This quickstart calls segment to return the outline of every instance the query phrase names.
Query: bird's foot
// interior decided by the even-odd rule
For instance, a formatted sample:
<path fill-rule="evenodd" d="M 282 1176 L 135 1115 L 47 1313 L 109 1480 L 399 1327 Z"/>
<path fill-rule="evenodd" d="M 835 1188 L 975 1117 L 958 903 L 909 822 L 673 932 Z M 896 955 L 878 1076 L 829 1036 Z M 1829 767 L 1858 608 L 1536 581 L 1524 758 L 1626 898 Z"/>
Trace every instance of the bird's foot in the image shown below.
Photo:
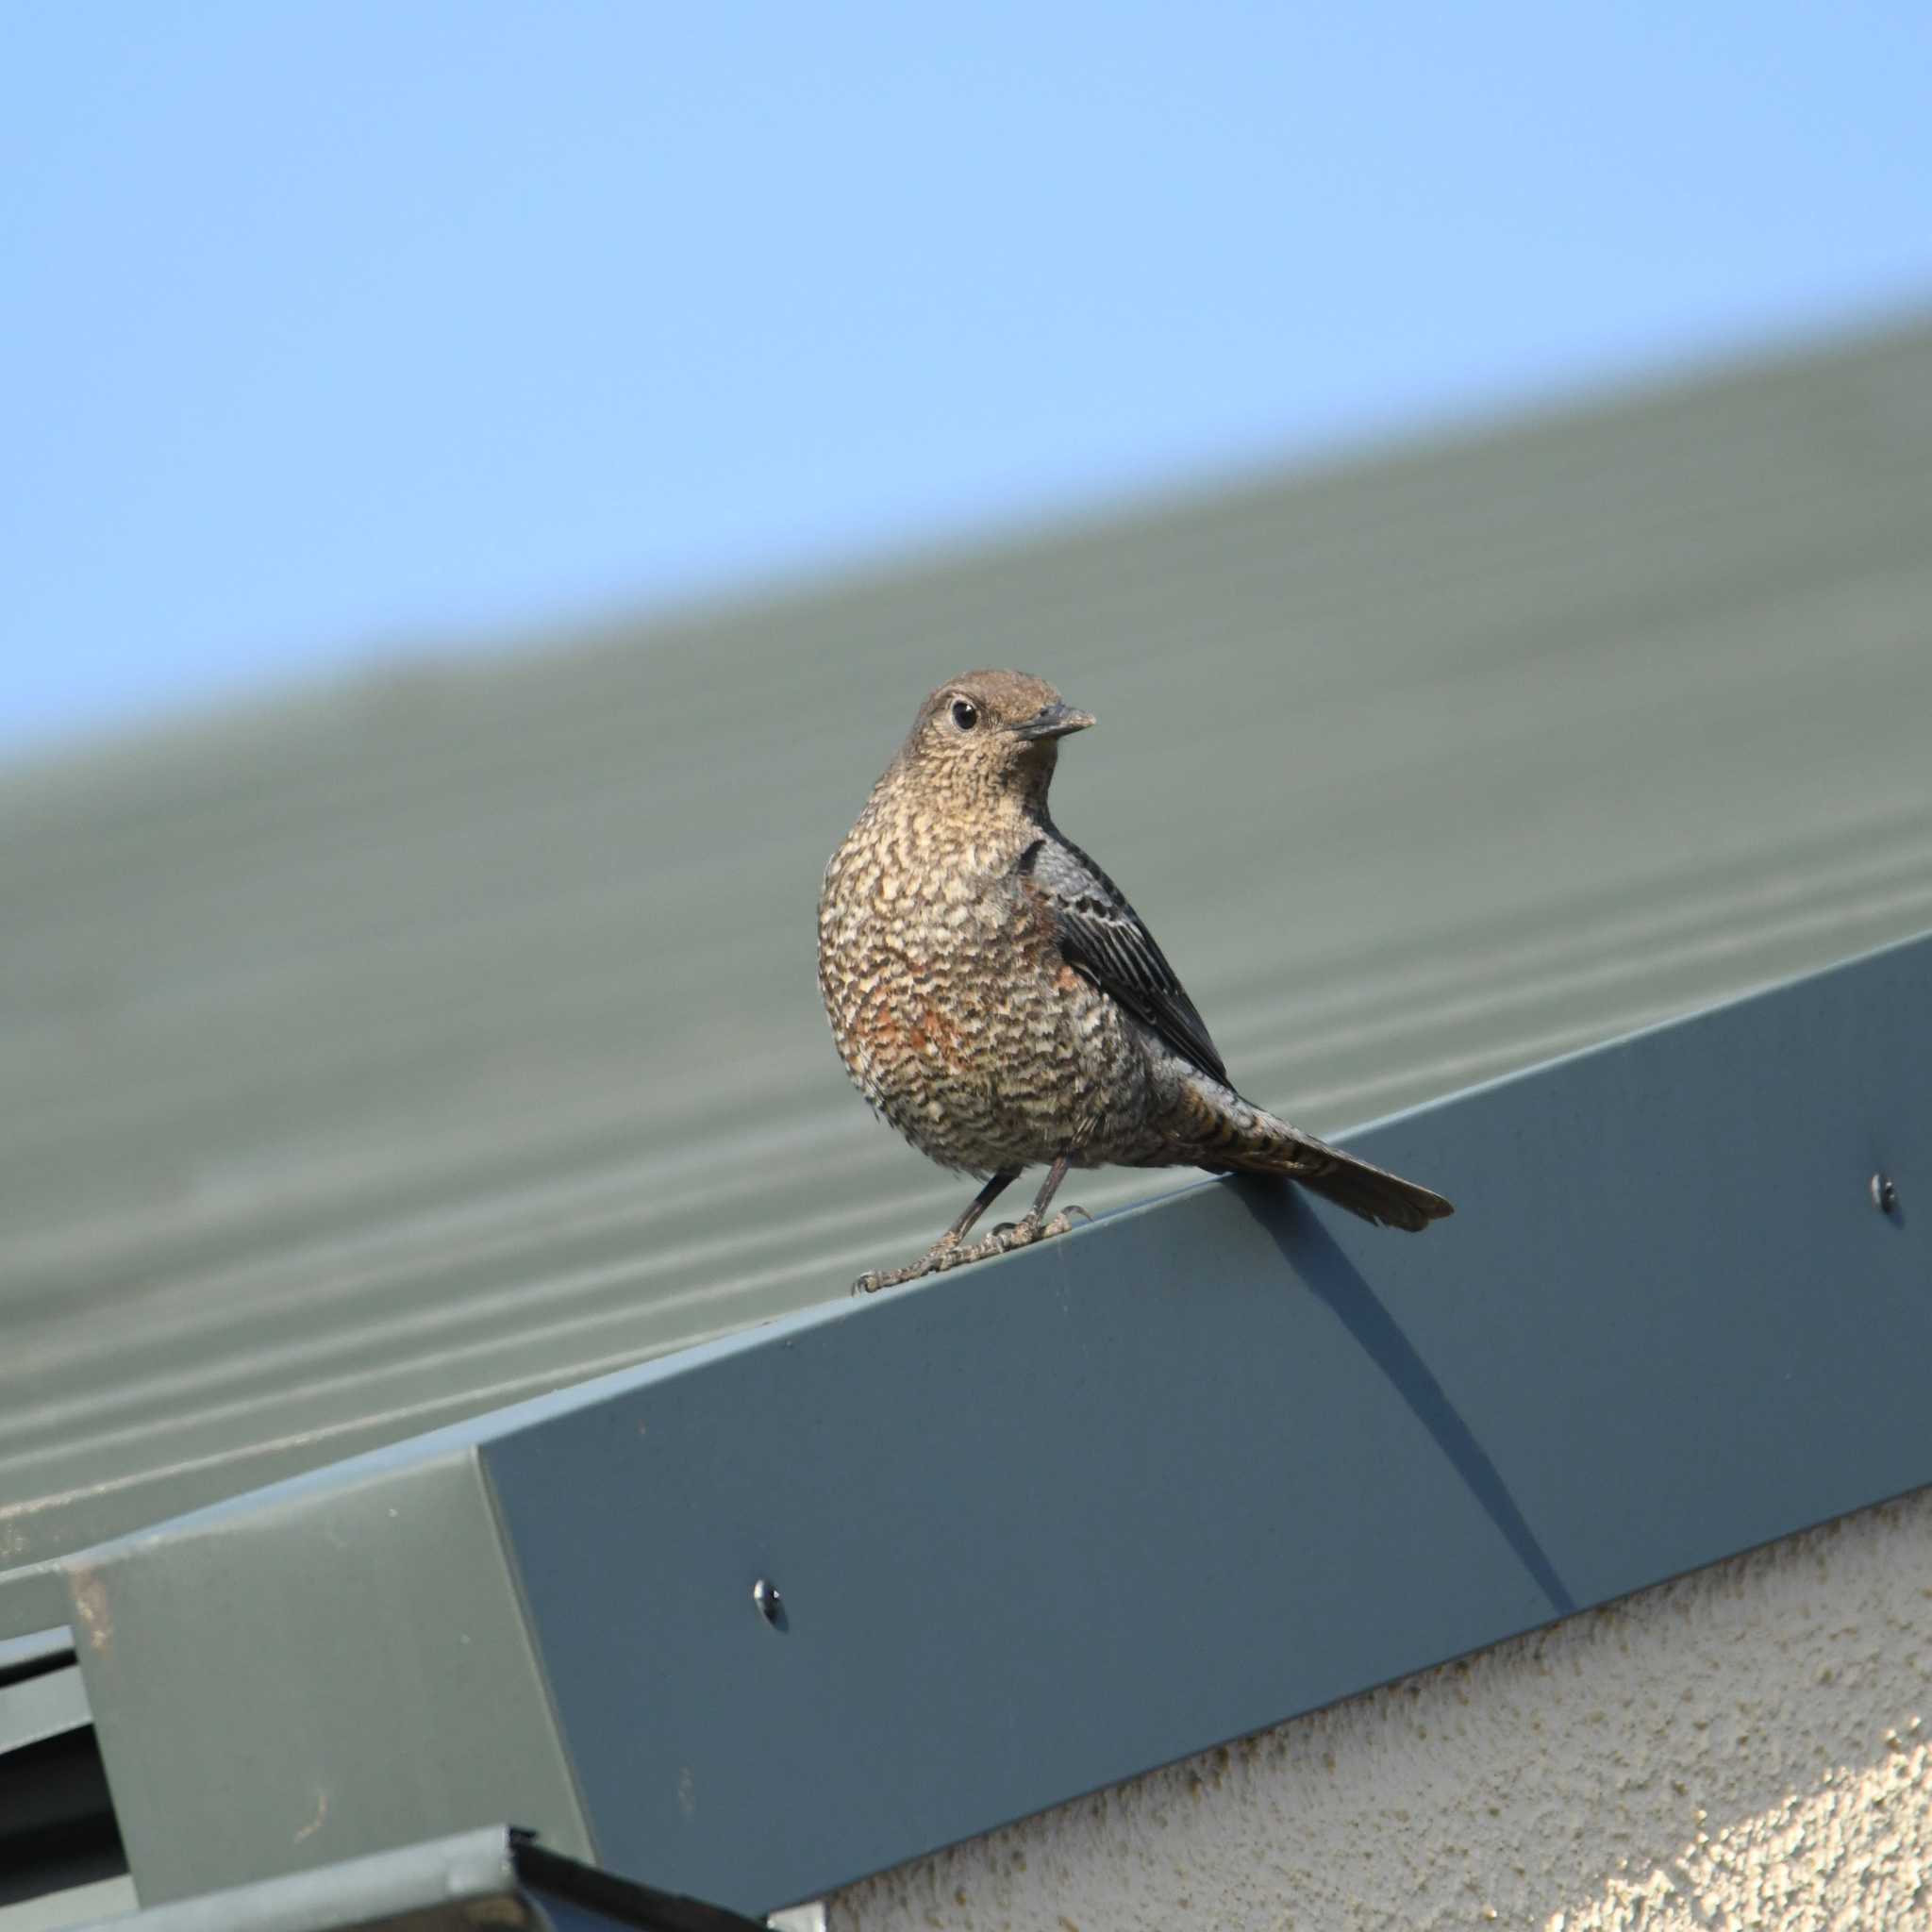
<path fill-rule="evenodd" d="M 958 1235 L 949 1233 L 941 1237 L 920 1261 L 892 1270 L 868 1272 L 856 1279 L 851 1290 L 853 1295 L 874 1293 L 882 1289 L 901 1285 L 954 1265 L 961 1258 L 973 1258 L 964 1254 Z"/>
<path fill-rule="evenodd" d="M 1018 1223 L 1003 1223 L 998 1224 L 985 1242 L 975 1245 L 989 1248 L 989 1252 L 1004 1253 L 1069 1232 L 1074 1224 L 1074 1217 L 1091 1223 L 1091 1217 L 1082 1207 L 1069 1205 L 1043 1221 L 1039 1215 L 1030 1213 Z"/>
<path fill-rule="evenodd" d="M 1075 1217 L 1080 1222 L 1091 1223 L 1092 1217 L 1084 1208 L 1071 1204 L 1060 1209 L 1040 1225 L 1033 1240 L 1044 1240 L 1070 1232 L 1075 1224 Z"/>
<path fill-rule="evenodd" d="M 1031 1213 L 1018 1223 L 1001 1223 L 978 1241 L 967 1242 L 953 1235 L 943 1238 L 919 1261 L 894 1270 L 868 1272 L 856 1279 L 851 1290 L 853 1295 L 867 1294 L 1008 1252 L 1071 1231 L 1075 1218 L 1091 1222 L 1091 1216 L 1079 1206 L 1068 1206 L 1044 1221 Z"/>

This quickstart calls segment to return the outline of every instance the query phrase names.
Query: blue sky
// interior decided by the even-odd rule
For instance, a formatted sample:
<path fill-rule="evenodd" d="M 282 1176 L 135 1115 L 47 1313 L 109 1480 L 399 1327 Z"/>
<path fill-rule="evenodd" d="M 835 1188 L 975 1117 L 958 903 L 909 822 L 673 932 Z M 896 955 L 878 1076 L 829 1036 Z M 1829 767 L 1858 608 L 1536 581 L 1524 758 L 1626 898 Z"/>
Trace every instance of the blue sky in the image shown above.
<path fill-rule="evenodd" d="M 1230 6 L 743 7 L 130 0 L 11 9 L 0 78 L 0 753 L 113 727 L 291 676 L 701 593 L 1539 397 L 1932 303 L 1932 8 L 1903 7 Z"/>

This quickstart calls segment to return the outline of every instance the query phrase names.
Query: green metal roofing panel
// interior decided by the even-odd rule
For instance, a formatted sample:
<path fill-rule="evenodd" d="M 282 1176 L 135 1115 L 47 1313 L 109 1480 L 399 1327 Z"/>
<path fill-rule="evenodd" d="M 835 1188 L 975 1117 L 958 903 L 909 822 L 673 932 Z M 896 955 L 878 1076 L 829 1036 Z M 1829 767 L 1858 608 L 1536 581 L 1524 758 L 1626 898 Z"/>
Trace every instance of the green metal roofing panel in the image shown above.
<path fill-rule="evenodd" d="M 930 683 L 974 663 L 1014 663 L 1045 675 L 1103 721 L 1062 758 L 1056 810 L 1149 918 L 1246 1091 L 1318 1131 L 1339 1128 L 1921 928 L 1932 919 L 1932 326 L 1921 325 L 1750 370 L 1313 473 L 1269 477 L 1029 539 L 605 635 L 564 651 L 413 669 L 0 777 L 0 1567 L 29 1564 L 264 1481 L 840 1293 L 856 1271 L 911 1253 L 958 1209 L 960 1191 L 873 1122 L 834 1062 L 810 958 L 819 872 Z M 1074 1197 L 1099 1209 L 1189 1179 L 1118 1173 L 1084 1179 Z M 0 1586 L 0 1633 L 46 1622 L 44 1594 Z"/>

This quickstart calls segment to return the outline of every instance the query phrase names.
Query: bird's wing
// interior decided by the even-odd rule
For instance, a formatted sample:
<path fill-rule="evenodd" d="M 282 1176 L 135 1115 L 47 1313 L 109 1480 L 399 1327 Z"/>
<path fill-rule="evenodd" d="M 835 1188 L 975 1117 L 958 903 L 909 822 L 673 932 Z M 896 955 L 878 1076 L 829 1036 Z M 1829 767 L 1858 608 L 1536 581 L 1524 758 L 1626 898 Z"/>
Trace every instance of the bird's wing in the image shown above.
<path fill-rule="evenodd" d="M 1226 1086 L 1232 1083 L 1201 1017 L 1143 922 L 1105 872 L 1081 850 L 1055 832 L 1033 842 L 1018 863 L 1023 880 L 1051 913 L 1061 951 L 1068 963 L 1123 1006 L 1189 1063 Z"/>

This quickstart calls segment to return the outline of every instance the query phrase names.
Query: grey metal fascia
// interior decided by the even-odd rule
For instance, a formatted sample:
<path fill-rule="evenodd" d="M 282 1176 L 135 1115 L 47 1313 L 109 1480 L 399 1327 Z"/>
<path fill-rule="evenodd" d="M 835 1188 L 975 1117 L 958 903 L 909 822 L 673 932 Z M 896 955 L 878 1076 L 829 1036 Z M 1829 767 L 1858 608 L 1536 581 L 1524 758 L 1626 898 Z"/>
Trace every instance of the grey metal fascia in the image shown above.
<path fill-rule="evenodd" d="M 473 1441 L 456 1430 L 302 1476 L 67 1560 L 78 1649 L 121 1835 L 141 1897 L 155 1904 L 457 1832 L 491 1817 L 520 1819 L 565 1855 L 591 1857 L 590 1835 Z"/>
<path fill-rule="evenodd" d="M 1291 1192 L 1216 1181 L 996 1263 L 868 1301 L 826 1306 L 245 1498 L 70 1563 L 73 1619 L 138 1881 L 184 1890 L 373 1846 L 345 1837 L 444 1828 L 458 1783 L 474 1806 L 520 1789 L 515 1755 L 480 1753 L 467 1706 L 499 1680 L 449 1668 L 436 1619 L 475 1590 L 524 1620 L 493 1644 L 525 1739 L 567 1763 L 590 1853 L 607 1867 L 756 1913 L 1932 1480 L 1924 1366 L 1932 1344 L 1932 935 L 1378 1124 L 1349 1144 L 1444 1190 L 1459 1212 L 1421 1240 L 1369 1229 Z M 383 1802 L 320 1815 L 314 1796 L 375 1781 Z M 422 1488 L 452 1457 L 481 1480 Z M 775 1621 L 752 1601 L 761 1577 L 782 1596 Z M 1872 1174 L 1895 1178 L 1893 1209 L 1874 1207 Z M 193 1713 L 225 1699 L 219 1730 Z"/>

